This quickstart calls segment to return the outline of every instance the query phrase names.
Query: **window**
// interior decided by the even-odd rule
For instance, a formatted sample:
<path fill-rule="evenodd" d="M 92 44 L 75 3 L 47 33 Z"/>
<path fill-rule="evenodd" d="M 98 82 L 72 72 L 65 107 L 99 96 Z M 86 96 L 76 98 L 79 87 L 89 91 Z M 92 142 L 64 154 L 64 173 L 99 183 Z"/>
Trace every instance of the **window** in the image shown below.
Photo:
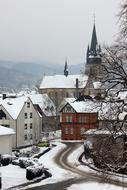
<path fill-rule="evenodd" d="M 4 110 L 0 110 L 0 119 L 6 119 L 6 114 L 2 111 Z"/>
<path fill-rule="evenodd" d="M 80 128 L 80 135 L 83 135 L 85 131 L 85 128 Z"/>
<path fill-rule="evenodd" d="M 32 129 L 32 123 L 30 123 L 30 129 Z"/>
<path fill-rule="evenodd" d="M 73 135 L 73 128 L 70 128 L 70 134 Z"/>
<path fill-rule="evenodd" d="M 83 116 L 80 116 L 79 119 L 79 123 L 86 123 L 87 121 L 87 117 Z"/>
<path fill-rule="evenodd" d="M 24 139 L 26 142 L 27 138 L 27 135 L 24 135 Z"/>
<path fill-rule="evenodd" d="M 66 93 L 66 97 L 69 97 L 69 95 L 67 91 Z"/>
<path fill-rule="evenodd" d="M 30 108 L 30 102 L 27 102 L 27 108 Z"/>
<path fill-rule="evenodd" d="M 32 134 L 30 134 L 30 139 L 32 139 Z"/>
<path fill-rule="evenodd" d="M 67 114 L 66 119 L 67 124 L 68 123 L 72 123 L 73 121 L 73 117 L 72 116 L 68 116 Z"/>
<path fill-rule="evenodd" d="M 32 118 L 32 113 L 30 113 L 30 118 Z"/>
<path fill-rule="evenodd" d="M 66 136 L 68 133 L 68 129 L 69 128 L 65 127 L 65 132 Z"/>
<path fill-rule="evenodd" d="M 27 129 L 27 124 L 25 122 L 24 127 L 24 129 Z"/>
<path fill-rule="evenodd" d="M 27 119 L 27 113 L 25 113 L 24 116 L 25 119 Z"/>

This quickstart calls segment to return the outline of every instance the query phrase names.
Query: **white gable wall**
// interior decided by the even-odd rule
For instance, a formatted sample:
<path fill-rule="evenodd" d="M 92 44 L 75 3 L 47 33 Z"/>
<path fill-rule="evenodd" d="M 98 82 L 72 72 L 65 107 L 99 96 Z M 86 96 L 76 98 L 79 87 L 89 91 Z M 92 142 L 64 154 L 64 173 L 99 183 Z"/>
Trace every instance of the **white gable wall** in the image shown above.
<path fill-rule="evenodd" d="M 16 132 L 16 120 L 13 119 L 8 113 L 2 105 L 0 105 L 0 110 L 4 110 L 3 111 L 6 115 L 7 116 L 6 119 L 2 118 L 4 119 L 0 119 L 0 125 L 4 126 L 8 126 L 7 125 Z M 14 134 L 12 138 L 12 147 L 15 147 L 16 145 L 16 134 Z"/>
<path fill-rule="evenodd" d="M 38 141 L 41 134 L 41 118 L 35 109 L 30 99 L 28 99 L 25 103 L 22 110 L 21 111 L 17 119 L 17 146 L 19 146 L 32 145 L 37 139 Z M 28 107 L 27 105 L 28 101 L 30 106 Z M 25 114 L 27 113 L 27 118 L 25 118 Z M 30 118 L 31 112 L 32 114 L 32 118 Z M 32 125 L 31 129 L 30 126 L 30 125 Z M 27 126 L 24 125 L 26 124 Z"/>

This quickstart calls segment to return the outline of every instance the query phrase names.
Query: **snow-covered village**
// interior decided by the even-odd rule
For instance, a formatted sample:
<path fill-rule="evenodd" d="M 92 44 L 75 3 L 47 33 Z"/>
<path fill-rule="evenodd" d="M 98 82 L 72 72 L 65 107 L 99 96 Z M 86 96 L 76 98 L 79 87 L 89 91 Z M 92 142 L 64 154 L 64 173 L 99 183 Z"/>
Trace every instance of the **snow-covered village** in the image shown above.
<path fill-rule="evenodd" d="M 48 0 L 18 0 L 1 0 L 0 3 L 0 75 L 0 190 L 60 190 L 127 190 L 127 0 L 91 0 L 87 1 L 79 0 L 56 0 L 52 1 Z"/>

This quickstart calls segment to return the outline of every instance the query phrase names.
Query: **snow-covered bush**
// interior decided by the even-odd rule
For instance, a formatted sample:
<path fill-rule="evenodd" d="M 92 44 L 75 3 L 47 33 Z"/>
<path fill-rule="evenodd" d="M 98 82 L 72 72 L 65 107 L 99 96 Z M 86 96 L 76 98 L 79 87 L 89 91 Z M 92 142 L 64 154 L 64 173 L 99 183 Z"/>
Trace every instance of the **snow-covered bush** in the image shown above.
<path fill-rule="evenodd" d="M 10 162 L 11 164 L 12 159 L 10 155 L 6 154 L 5 154 L 1 156 L 1 164 L 4 166 L 9 165 Z"/>
<path fill-rule="evenodd" d="M 26 178 L 29 180 L 31 180 L 35 178 L 36 177 L 40 177 L 44 172 L 44 167 L 40 164 L 35 164 L 35 165 L 27 167 L 26 172 Z"/>
<path fill-rule="evenodd" d="M 28 166 L 32 166 L 38 163 L 38 159 L 36 158 L 28 158 L 22 157 L 24 158 L 19 158 L 19 166 L 22 168 L 27 168 Z"/>

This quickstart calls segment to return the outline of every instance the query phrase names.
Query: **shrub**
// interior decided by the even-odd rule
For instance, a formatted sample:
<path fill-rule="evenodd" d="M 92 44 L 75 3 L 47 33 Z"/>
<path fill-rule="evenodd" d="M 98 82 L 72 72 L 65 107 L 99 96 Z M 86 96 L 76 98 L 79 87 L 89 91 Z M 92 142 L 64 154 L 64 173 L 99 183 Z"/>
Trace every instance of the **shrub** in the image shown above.
<path fill-rule="evenodd" d="M 39 147 L 49 147 L 50 145 L 49 141 L 43 141 L 41 142 L 40 142 L 36 145 Z"/>
<path fill-rule="evenodd" d="M 28 166 L 32 166 L 37 163 L 38 163 L 38 159 L 37 158 L 31 159 L 33 158 L 20 158 L 19 161 L 19 166 L 22 168 L 27 168 Z"/>
<path fill-rule="evenodd" d="M 44 167 L 43 166 L 38 164 L 39 165 L 35 165 L 27 167 L 26 172 L 26 178 L 29 180 L 31 180 L 35 178 L 36 177 L 40 177 L 44 172 Z"/>
<path fill-rule="evenodd" d="M 11 160 L 12 160 L 10 155 L 2 155 L 1 158 L 1 164 L 4 166 L 9 165 L 10 162 L 11 164 Z"/>

